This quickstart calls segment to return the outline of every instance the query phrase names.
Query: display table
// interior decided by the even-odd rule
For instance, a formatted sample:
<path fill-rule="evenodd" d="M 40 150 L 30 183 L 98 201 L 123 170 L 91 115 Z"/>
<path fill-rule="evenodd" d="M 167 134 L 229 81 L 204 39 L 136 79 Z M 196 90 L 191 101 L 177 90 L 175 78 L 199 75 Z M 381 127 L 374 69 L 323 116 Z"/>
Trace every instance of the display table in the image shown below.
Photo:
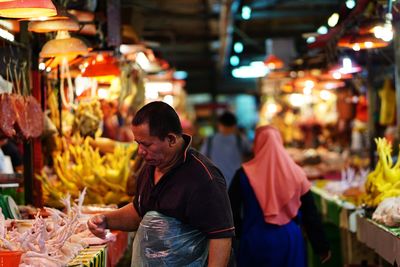
<path fill-rule="evenodd" d="M 373 262 L 376 257 L 375 253 L 365 245 L 357 239 L 356 232 L 358 231 L 357 216 L 363 211 L 356 208 L 352 203 L 342 200 L 337 196 L 331 194 L 323 189 L 313 186 L 311 190 L 318 210 L 321 213 L 324 229 L 331 247 L 332 253 L 332 258 L 327 264 L 321 265 L 319 259 L 314 255 L 309 253 L 309 267 L 318 266 L 349 266 L 352 264 L 360 264 L 362 261 Z"/>
<path fill-rule="evenodd" d="M 394 265 L 395 262 L 400 264 L 400 228 L 398 227 L 390 228 L 377 223 L 370 219 L 366 218 L 362 216 L 357 216 L 357 238 L 362 242 L 375 251 L 375 252 L 389 263 Z"/>

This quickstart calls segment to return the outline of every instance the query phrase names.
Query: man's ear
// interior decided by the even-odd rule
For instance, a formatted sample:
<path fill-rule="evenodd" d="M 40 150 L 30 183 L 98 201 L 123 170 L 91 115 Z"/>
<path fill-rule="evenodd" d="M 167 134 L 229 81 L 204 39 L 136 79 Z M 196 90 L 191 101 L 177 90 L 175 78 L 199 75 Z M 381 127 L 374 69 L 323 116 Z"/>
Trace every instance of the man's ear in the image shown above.
<path fill-rule="evenodd" d="M 174 146 L 177 142 L 177 136 L 175 134 L 169 133 L 171 134 L 168 134 L 166 138 L 167 138 L 168 142 L 170 147 Z"/>

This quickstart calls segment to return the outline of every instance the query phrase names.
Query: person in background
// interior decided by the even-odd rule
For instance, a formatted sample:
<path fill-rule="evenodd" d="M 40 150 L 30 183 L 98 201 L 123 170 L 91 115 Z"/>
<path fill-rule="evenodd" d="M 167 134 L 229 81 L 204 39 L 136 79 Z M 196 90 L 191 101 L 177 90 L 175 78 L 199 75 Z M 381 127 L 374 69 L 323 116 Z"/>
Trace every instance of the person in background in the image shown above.
<path fill-rule="evenodd" d="M 23 171 L 23 158 L 21 153 L 17 145 L 12 140 L 5 138 L 4 139 L 0 139 L 0 148 L 4 154 L 4 155 L 9 156 L 10 156 L 13 168 L 15 172 L 22 173 Z"/>
<path fill-rule="evenodd" d="M 224 111 L 218 118 L 218 132 L 214 135 L 206 139 L 200 148 L 200 152 L 210 158 L 222 172 L 226 180 L 227 186 L 229 187 L 236 170 L 239 168 L 244 158 L 251 153 L 251 145 L 245 136 L 241 135 L 237 127 L 237 120 L 234 114 L 229 111 Z"/>
<path fill-rule="evenodd" d="M 88 220 L 88 226 L 92 233 L 99 237 L 104 238 L 106 234 L 106 229 L 115 230 L 132 231 L 137 230 L 132 253 L 132 266 L 158 266 L 147 262 L 159 259 L 170 266 L 184 266 L 176 261 L 184 260 L 199 252 L 197 246 L 186 245 L 180 250 L 165 254 L 165 248 L 158 251 L 159 246 L 168 245 L 171 241 L 160 242 L 148 239 L 152 237 L 156 239 L 159 232 L 169 235 L 174 230 L 167 228 L 171 217 L 176 222 L 180 222 L 181 229 L 177 239 L 184 238 L 187 229 L 198 233 L 201 238 L 207 243 L 204 250 L 208 266 L 227 266 L 231 250 L 231 240 L 234 235 L 233 219 L 225 182 L 221 172 L 203 155 L 191 148 L 191 137 L 182 133 L 182 128 L 178 116 L 173 108 L 165 103 L 157 101 L 146 105 L 137 112 L 132 122 L 132 129 L 138 146 L 138 154 L 145 160 L 145 165 L 138 175 L 137 180 L 136 192 L 133 202 L 115 211 L 97 215 Z M 153 243 L 144 249 L 155 257 L 148 259 L 141 258 L 141 262 L 134 262 L 135 258 L 143 250 L 135 249 L 135 244 L 146 243 Z M 150 220 L 150 225 L 157 225 L 156 229 L 148 234 L 146 240 L 138 239 L 144 231 L 152 231 L 143 226 Z M 161 214 L 161 219 L 152 220 L 153 213 Z"/>
<path fill-rule="evenodd" d="M 301 229 L 304 228 L 314 250 L 320 257 L 323 263 L 330 258 L 330 249 L 323 230 L 320 217 L 316 209 L 310 189 L 311 185 L 304 172 L 290 157 L 284 148 L 281 136 L 278 130 L 271 126 L 264 126 L 256 129 L 254 145 L 254 158 L 245 164 L 236 172 L 229 191 L 237 235 L 240 239 L 238 251 L 238 266 L 300 267 L 307 266 L 306 259 L 305 246 Z"/>
<path fill-rule="evenodd" d="M 101 104 L 102 106 L 103 118 L 102 127 L 103 131 L 102 133 L 102 137 L 111 138 L 109 139 L 117 140 L 118 136 L 118 130 L 120 125 L 119 125 L 117 113 L 117 105 L 116 103 L 112 101 L 102 100 Z"/>

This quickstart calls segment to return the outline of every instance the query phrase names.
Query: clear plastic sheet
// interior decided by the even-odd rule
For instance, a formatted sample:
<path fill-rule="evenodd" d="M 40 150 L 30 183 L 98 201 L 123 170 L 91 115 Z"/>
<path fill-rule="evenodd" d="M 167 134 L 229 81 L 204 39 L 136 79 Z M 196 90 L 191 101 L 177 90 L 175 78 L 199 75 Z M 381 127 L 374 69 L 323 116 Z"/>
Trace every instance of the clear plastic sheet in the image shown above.
<path fill-rule="evenodd" d="M 206 265 L 208 254 L 208 241 L 204 234 L 190 226 L 186 225 L 174 218 L 166 216 L 154 211 L 150 211 L 143 217 L 133 243 L 132 263 L 131 267 L 149 267 L 172 266 L 178 266 L 201 267 Z"/>

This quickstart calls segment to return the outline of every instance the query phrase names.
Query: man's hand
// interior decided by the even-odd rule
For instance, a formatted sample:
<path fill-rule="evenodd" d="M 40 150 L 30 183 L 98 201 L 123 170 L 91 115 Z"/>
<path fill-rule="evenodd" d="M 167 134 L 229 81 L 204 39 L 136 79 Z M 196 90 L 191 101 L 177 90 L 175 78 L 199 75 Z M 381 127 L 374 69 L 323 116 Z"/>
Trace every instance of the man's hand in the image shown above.
<path fill-rule="evenodd" d="M 223 238 L 219 239 L 209 239 L 209 252 L 208 267 L 226 267 L 228 264 L 231 252 L 231 238 Z"/>
<path fill-rule="evenodd" d="M 105 239 L 106 235 L 107 222 L 106 217 L 104 214 L 99 214 L 101 215 L 96 215 L 90 218 L 87 223 L 89 230 L 96 236 L 100 238 Z"/>

